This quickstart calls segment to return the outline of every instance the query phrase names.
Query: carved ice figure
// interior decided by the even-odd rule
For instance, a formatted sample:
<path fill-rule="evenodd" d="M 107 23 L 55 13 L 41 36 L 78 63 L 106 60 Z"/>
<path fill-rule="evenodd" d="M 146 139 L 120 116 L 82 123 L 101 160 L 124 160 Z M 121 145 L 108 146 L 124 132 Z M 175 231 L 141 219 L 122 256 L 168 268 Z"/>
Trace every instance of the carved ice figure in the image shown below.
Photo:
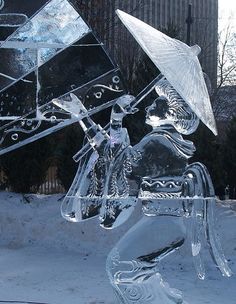
<path fill-rule="evenodd" d="M 118 226 L 128 219 L 134 209 L 137 202 L 141 203 L 144 215 L 142 219 L 125 234 L 108 256 L 107 263 L 107 271 L 120 303 L 172 303 L 185 303 L 182 298 L 181 292 L 170 287 L 161 277 L 158 267 L 159 262 L 168 255 L 174 252 L 184 244 L 186 239 L 186 232 L 183 217 L 192 217 L 191 239 L 192 243 L 192 253 L 198 277 L 203 280 L 205 276 L 204 266 L 201 256 L 206 234 L 212 257 L 217 266 L 225 276 L 230 276 L 231 272 L 224 257 L 221 247 L 213 228 L 214 191 L 208 171 L 201 163 L 188 164 L 189 158 L 193 155 L 195 148 L 192 142 L 183 139 L 182 134 L 190 134 L 196 130 L 199 120 L 187 104 L 172 87 L 166 79 L 162 77 L 155 88 L 159 96 L 146 110 L 146 123 L 152 126 L 153 130 L 148 134 L 135 146 L 131 147 L 127 130 L 122 127 L 123 117 L 128 114 L 134 114 L 137 110 L 133 107 L 137 102 L 133 97 L 128 95 L 120 97 L 112 108 L 110 126 L 105 130 L 93 122 L 84 106 L 76 97 L 72 95 L 79 114 L 83 113 L 84 117 L 80 123 L 93 150 L 82 163 L 79 168 L 78 173 L 72 186 L 62 205 L 62 215 L 68 220 L 77 222 L 99 215 L 100 223 L 102 227 L 110 229 Z M 129 183 L 132 179 L 136 181 L 137 189 L 131 189 Z M 61 102 L 55 101 L 59 107 Z M 168 230 L 167 234 L 163 233 Z"/>
<path fill-rule="evenodd" d="M 111 117 L 110 133 L 108 132 L 99 125 L 95 124 L 91 118 L 87 116 L 88 112 L 82 103 L 72 93 L 71 96 L 77 106 L 77 112 L 81 119 L 79 121 L 89 143 L 93 149 L 87 149 L 87 155 L 83 158 L 79 164 L 78 171 L 70 189 L 63 202 L 62 207 L 62 215 L 68 220 L 74 222 L 78 222 L 98 215 L 102 206 L 106 206 L 106 216 L 109 212 L 107 206 L 110 206 L 110 215 L 112 219 L 118 218 L 122 210 L 131 208 L 136 198 L 129 197 L 129 187 L 127 177 L 128 173 L 131 169 L 126 148 L 129 147 L 129 138 L 126 129 L 117 130 L 116 121 Z M 55 100 L 54 103 L 63 108 L 69 110 L 67 106 L 63 101 Z M 134 98 L 126 95 L 119 98 L 120 101 L 134 100 Z M 122 214 L 122 221 L 124 221 L 124 214 Z M 74 112 L 73 105 L 70 110 Z M 80 117 L 83 113 L 85 117 Z M 117 212 L 118 213 L 114 214 L 115 209 Z"/>
<path fill-rule="evenodd" d="M 76 156 L 81 159 L 75 180 L 62 205 L 62 216 L 71 221 L 81 221 L 99 215 L 100 225 L 105 228 L 112 229 L 123 223 L 132 213 L 137 203 L 142 203 L 143 218 L 125 234 L 108 256 L 107 263 L 107 272 L 120 303 L 129 304 L 160 303 L 165 304 L 184 303 L 181 292 L 170 287 L 161 277 L 158 267 L 161 260 L 181 247 L 186 242 L 186 231 L 183 219 L 191 216 L 191 245 L 194 264 L 199 278 L 204 279 L 205 273 L 202 255 L 204 243 L 208 242 L 213 261 L 224 276 L 231 276 L 231 271 L 228 266 L 219 241 L 214 229 L 214 206 L 215 202 L 214 189 L 206 167 L 199 163 L 187 164 L 195 150 L 193 143 L 183 138 L 182 134 L 187 135 L 193 133 L 198 126 L 199 118 L 216 134 L 215 123 L 206 87 L 197 57 L 198 46 L 190 48 L 181 42 L 174 40 L 127 14 L 119 12 L 121 19 L 159 69 L 166 77 L 156 79 L 156 91 L 159 96 L 146 110 L 146 123 L 152 126 L 153 130 L 148 134 L 135 146 L 131 147 L 127 130 L 121 126 L 124 115 L 136 113 L 135 106 L 149 93 L 148 89 L 135 99 L 127 95 L 119 98 L 112 109 L 110 125 L 103 128 L 92 121 L 86 109 L 77 99 L 78 113 L 83 112 L 84 117 L 80 122 L 89 143 L 93 149 L 85 158 L 81 158 L 89 148 L 83 148 Z M 186 67 L 191 81 L 185 83 L 182 67 Z M 130 180 L 136 181 L 136 189 L 130 186 Z M 177 61 L 181 62 L 181 68 Z"/>
<path fill-rule="evenodd" d="M 178 41 L 173 40 L 135 18 L 124 13 L 118 12 L 120 18 L 144 50 L 169 81 L 163 79 L 157 84 L 156 91 L 160 97 L 147 109 L 146 122 L 153 127 L 153 131 L 142 139 L 136 146 L 132 147 L 130 154 L 136 156 L 133 162 L 131 156 L 132 174 L 140 179 L 140 188 L 138 197 L 142 204 L 144 216 L 135 226 L 131 228 L 110 253 L 107 260 L 107 271 L 111 282 L 117 294 L 120 303 L 184 303 L 181 293 L 162 281 L 158 268 L 159 261 L 183 245 L 186 239 L 186 234 L 183 217 L 191 217 L 191 244 L 194 263 L 199 278 L 204 280 L 205 272 L 202 256 L 205 240 L 208 244 L 213 261 L 224 276 L 231 276 L 231 271 L 228 266 L 218 238 L 214 230 L 214 211 L 215 199 L 214 190 L 210 176 L 205 166 L 199 163 L 188 165 L 188 160 L 192 155 L 195 149 L 192 143 L 182 138 L 181 134 L 191 134 L 196 130 L 198 123 L 198 117 L 216 134 L 215 122 L 205 84 L 195 50 L 200 48 L 196 46 L 191 48 Z M 190 80 L 184 83 L 189 75 Z"/>
<path fill-rule="evenodd" d="M 134 207 L 137 198 L 130 196 L 130 191 L 126 175 L 130 170 L 131 166 L 127 152 L 129 145 L 129 138 L 126 130 L 118 128 L 116 124 L 116 116 L 121 114 L 116 114 L 114 108 L 112 112 L 110 129 L 108 125 L 104 128 L 94 123 L 89 116 L 90 114 L 79 99 L 74 94 L 70 94 L 71 100 L 68 104 L 67 100 L 57 99 L 53 100 L 54 104 L 71 113 L 78 119 L 87 137 L 87 141 L 81 150 L 74 156 L 74 160 L 79 162 L 77 173 L 71 186 L 62 204 L 61 210 L 63 217 L 72 222 L 78 222 L 98 215 L 104 200 L 107 201 L 111 212 L 106 212 L 103 220 L 106 220 L 106 228 L 110 225 L 108 224 L 109 220 L 112 228 L 114 224 L 114 219 L 118 217 L 121 209 L 126 210 L 126 217 L 124 217 L 124 211 L 120 218 L 124 221 L 130 214 Z M 141 101 L 149 92 L 153 90 L 157 82 L 161 80 L 164 76 L 160 75 L 151 82 L 136 98 L 125 95 L 119 99 L 119 104 L 126 104 L 130 101 L 133 106 Z M 131 112 L 135 110 L 129 105 Z M 117 219 L 115 225 L 119 225 Z M 92 151 L 89 146 L 93 147 Z"/>
<path fill-rule="evenodd" d="M 230 276 L 231 272 L 224 257 L 221 247 L 213 228 L 213 209 L 215 201 L 213 188 L 210 177 L 205 167 L 199 163 L 188 165 L 188 160 L 193 154 L 195 150 L 193 143 L 182 138 L 181 134 L 191 134 L 198 127 L 198 118 L 184 101 L 169 84 L 166 80 L 162 80 L 157 87 L 158 93 L 162 95 L 155 100 L 153 104 L 146 109 L 146 122 L 153 127 L 153 131 L 145 136 L 138 144 L 128 150 L 132 167 L 132 175 L 139 179 L 139 188 L 138 199 L 141 201 L 144 215 L 142 219 L 126 233 L 111 252 L 107 260 L 107 271 L 113 286 L 121 303 L 184 303 L 181 292 L 171 288 L 162 279 L 158 269 L 158 265 L 160 261 L 183 245 L 186 239 L 186 234 L 183 217 L 192 217 L 191 239 L 192 243 L 192 253 L 198 277 L 203 280 L 205 276 L 204 265 L 201 258 L 202 248 L 206 234 L 213 260 L 224 276 Z M 119 124 L 121 128 L 122 116 L 122 110 L 116 109 L 116 118 L 118 123 L 117 111 L 120 117 Z"/>

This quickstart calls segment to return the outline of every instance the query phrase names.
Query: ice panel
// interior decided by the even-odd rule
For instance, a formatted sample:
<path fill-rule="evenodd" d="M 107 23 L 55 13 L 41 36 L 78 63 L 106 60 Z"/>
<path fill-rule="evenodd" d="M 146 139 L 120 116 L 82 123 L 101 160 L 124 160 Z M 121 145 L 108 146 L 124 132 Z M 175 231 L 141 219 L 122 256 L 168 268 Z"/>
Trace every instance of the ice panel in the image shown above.
<path fill-rule="evenodd" d="M 0 91 L 4 90 L 6 87 L 12 84 L 17 80 L 21 78 L 25 75 L 37 65 L 37 53 L 35 50 L 29 49 L 14 49 L 0 48 L 0 57 L 1 61 L 0 70 L 0 74 L 2 78 L 0 80 Z"/>
<path fill-rule="evenodd" d="M 91 115 L 110 106 L 115 103 L 117 98 L 124 94 L 125 92 L 120 72 L 118 70 L 114 70 L 109 72 L 98 79 L 94 80 L 79 88 L 65 94 L 59 98 L 53 100 L 53 103 L 56 104 L 71 114 L 78 115 L 79 111 L 78 105 L 75 99 L 71 98 L 71 92 L 82 102 L 86 109 L 88 109 L 88 114 Z"/>
<path fill-rule="evenodd" d="M 82 36 L 86 33 L 90 31 L 89 27 L 87 25 L 80 16 L 79 14 L 71 5 L 67 0 L 52 0 L 37 14 L 28 22 L 20 28 L 10 37 L 10 41 L 36 42 L 59 43 L 69 45 Z"/>
<path fill-rule="evenodd" d="M 33 72 L 27 76 L 24 80 L 19 81 L 4 91 L 0 93 L 0 119 L 3 120 L 8 119 L 12 116 L 22 116 L 36 108 L 36 74 Z"/>
<path fill-rule="evenodd" d="M 60 121 L 54 120 L 48 120 L 42 121 L 41 119 L 37 120 L 38 119 L 22 119 L 14 121 L 11 125 L 5 126 L 4 130 L 0 130 L 1 136 L 1 140 L 0 144 L 1 146 L 0 155 L 18 148 L 26 144 L 28 144 L 47 135 L 59 130 L 64 127 L 73 123 L 76 120 L 68 119 L 64 119 Z"/>
<path fill-rule="evenodd" d="M 40 67 L 38 72 L 40 85 L 39 96 L 39 104 L 41 105 L 53 99 L 66 93 L 77 89 L 89 82 L 114 69 L 114 66 L 110 59 L 105 52 L 103 48 L 94 36 L 90 33 L 75 43 L 78 46 L 71 46 L 53 58 L 44 65 Z"/>
<path fill-rule="evenodd" d="M 87 93 L 85 91 L 93 85 L 93 80 L 108 73 L 114 73 L 114 66 L 110 59 L 104 51 L 102 47 L 92 34 L 89 35 L 78 41 L 78 46 L 71 47 L 56 56 L 45 65 L 41 66 L 38 71 L 40 87 L 39 85 L 39 105 L 42 105 L 52 100 L 71 91 L 78 91 L 79 95 Z M 37 89 L 36 85 L 35 72 L 33 72 L 17 82 L 0 93 L 0 102 L 4 104 L 0 109 L 1 119 L 6 119 L 5 115 L 17 116 L 21 116 L 36 107 L 36 93 Z M 94 104 L 98 104 L 98 100 L 103 100 L 106 94 L 108 100 L 112 95 L 108 89 L 102 88 L 103 92 L 97 88 L 92 90 L 88 93 L 89 97 L 83 96 L 84 100 L 87 100 L 87 104 L 89 108 Z M 110 75 L 109 86 L 115 90 L 119 90 L 121 83 L 121 76 L 113 74 L 113 80 Z M 5 77 L 0 75 L 7 84 L 11 83 L 12 78 Z M 7 103 L 7 101 L 15 104 L 11 108 Z M 9 96 L 6 100 L 5 96 Z M 0 49 L 0 52 L 5 49 Z M 27 90 L 29 94 L 27 97 Z"/>
<path fill-rule="evenodd" d="M 7 41 L 3 42 L 0 57 L 4 63 L 0 68 L 0 73 L 13 78 L 11 84 L 18 80 L 45 63 L 59 52 L 88 33 L 90 29 L 80 16 L 78 12 L 74 9 L 68 1 L 64 0 L 52 0 L 39 12 L 10 36 Z M 4 80 L 0 85 L 0 91 L 7 88 Z M 15 49 L 7 49 L 6 45 L 10 46 L 11 42 Z M 21 48 L 16 47 L 18 42 Z M 37 47 L 39 50 L 37 53 Z"/>
<path fill-rule="evenodd" d="M 71 114 L 61 109 L 51 102 L 48 103 L 43 105 L 36 110 L 31 111 L 30 113 L 13 121 L 8 122 L 0 120 L 0 139 L 1 137 L 0 146 L 0 155 L 13 150 L 19 147 L 41 138 L 77 121 L 78 121 L 78 118 L 72 118 Z M 103 109 L 111 105 L 110 101 L 115 99 L 125 93 L 125 90 L 119 70 L 113 70 L 90 82 L 73 91 L 76 95 L 88 104 L 91 104 L 90 109 L 91 114 L 101 110 L 101 106 L 103 105 Z M 64 100 L 69 98 L 69 93 L 65 93 L 63 97 Z M 95 93 L 99 93 L 99 98 L 97 98 Z"/>
<path fill-rule="evenodd" d="M 16 0 L 3 0 L 5 1 L 0 1 L 0 41 L 4 40 L 10 35 L 29 18 L 37 12 L 48 0 L 39 0 L 35 1 L 29 0 L 22 1 Z"/>

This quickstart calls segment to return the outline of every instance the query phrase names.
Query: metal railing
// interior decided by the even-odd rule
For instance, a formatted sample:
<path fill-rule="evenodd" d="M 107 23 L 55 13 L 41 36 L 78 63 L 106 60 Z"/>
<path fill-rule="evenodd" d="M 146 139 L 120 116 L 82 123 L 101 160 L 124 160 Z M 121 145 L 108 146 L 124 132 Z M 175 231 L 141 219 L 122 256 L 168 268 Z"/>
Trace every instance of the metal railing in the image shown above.
<path fill-rule="evenodd" d="M 31 191 L 32 193 L 47 194 L 64 193 L 66 192 L 64 188 L 61 184 L 59 178 L 58 180 L 56 172 L 57 168 L 56 166 L 52 166 L 48 168 L 47 174 L 45 180 L 40 186 L 37 190 L 35 187 L 32 187 Z M 2 190 L 11 191 L 11 189 L 6 186 L 5 183 L 5 176 L 3 171 L 0 171 L 0 189 Z"/>
<path fill-rule="evenodd" d="M 58 180 L 56 172 L 57 168 L 56 166 L 50 166 L 48 170 L 45 181 L 44 182 L 39 188 L 37 191 L 37 193 L 42 194 L 50 194 L 61 193 L 65 193 L 65 189 L 64 188 L 61 184 L 59 178 Z"/>

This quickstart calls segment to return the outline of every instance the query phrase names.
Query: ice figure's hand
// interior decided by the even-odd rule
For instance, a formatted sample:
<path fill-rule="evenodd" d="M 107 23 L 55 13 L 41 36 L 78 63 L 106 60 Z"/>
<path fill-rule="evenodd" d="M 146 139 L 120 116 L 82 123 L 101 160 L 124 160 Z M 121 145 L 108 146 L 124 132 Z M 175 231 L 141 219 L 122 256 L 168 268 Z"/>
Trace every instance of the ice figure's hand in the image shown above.
<path fill-rule="evenodd" d="M 73 104 L 74 102 L 77 108 L 78 113 L 82 114 L 83 113 L 87 113 L 87 110 L 81 101 L 75 94 L 71 93 L 70 92 L 70 97 Z"/>
<path fill-rule="evenodd" d="M 133 108 L 131 104 L 135 102 L 135 97 L 131 95 L 124 95 L 119 98 L 118 99 L 116 103 L 113 107 L 112 110 L 112 114 L 119 115 L 121 118 L 128 114 L 133 114 L 137 112 L 138 110 L 137 108 Z"/>
<path fill-rule="evenodd" d="M 87 113 L 87 109 L 86 109 L 81 101 L 75 94 L 71 93 L 70 94 L 70 100 L 63 100 L 62 98 L 58 99 L 53 99 L 52 102 L 59 107 L 72 114 L 76 116 L 85 114 Z"/>

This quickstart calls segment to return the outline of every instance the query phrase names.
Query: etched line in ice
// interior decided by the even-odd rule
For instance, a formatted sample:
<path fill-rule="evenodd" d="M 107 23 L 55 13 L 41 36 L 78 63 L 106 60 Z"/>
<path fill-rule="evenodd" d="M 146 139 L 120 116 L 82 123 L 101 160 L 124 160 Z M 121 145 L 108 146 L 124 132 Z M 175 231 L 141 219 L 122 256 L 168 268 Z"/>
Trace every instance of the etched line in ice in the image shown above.
<path fill-rule="evenodd" d="M 67 120 L 62 122 L 58 124 L 57 125 L 43 131 L 27 139 L 10 146 L 5 148 L 0 149 L 0 155 L 2 155 L 6 153 L 14 150 L 19 148 L 20 147 L 32 142 L 43 137 L 53 133 L 67 126 L 76 122 L 77 122 L 77 119 L 69 119 Z"/>
<path fill-rule="evenodd" d="M 7 49 L 9 48 L 16 49 L 27 48 L 31 49 L 50 48 L 56 48 L 60 49 L 61 48 L 65 48 L 67 45 L 63 43 L 59 43 L 41 42 L 37 42 L 25 41 L 27 42 L 21 41 L 5 41 L 7 42 L 2 41 L 1 40 L 0 45 L 2 44 L 1 48 Z"/>
<path fill-rule="evenodd" d="M 193 256 L 197 256 L 200 252 L 201 248 L 201 243 L 199 242 L 197 243 L 192 243 L 192 254 Z"/>
<path fill-rule="evenodd" d="M 13 13 L 10 13 L 6 14 L 0 14 L 0 27 L 18 27 L 25 23 L 26 22 L 28 18 L 27 15 L 23 14 Z"/>
<path fill-rule="evenodd" d="M 56 48 L 58 49 L 67 47 L 68 45 L 63 43 L 56 43 L 38 42 L 30 42 L 12 41 L 0 41 L 0 47 L 4 49 L 13 48 L 11 49 L 28 48 L 32 49 L 49 48 Z M 104 46 L 104 44 L 102 43 L 99 43 L 95 44 L 75 44 L 69 46 L 73 47 L 91 47 Z"/>
<path fill-rule="evenodd" d="M 0 10 L 4 7 L 5 3 L 4 4 L 4 0 L 0 0 Z"/>
<path fill-rule="evenodd" d="M 89 47 L 100 46 L 104 46 L 104 43 L 99 43 L 95 44 L 74 44 L 71 46 L 79 47 L 77 46 L 82 47 Z"/>
<path fill-rule="evenodd" d="M 11 120 L 9 121 L 14 120 L 21 118 L 20 117 L 20 116 L 0 116 L 0 121 L 4 121 Z"/>
<path fill-rule="evenodd" d="M 17 79 L 5 74 L 1 73 L 0 72 L 0 76 L 2 76 L 11 80 L 15 80 L 13 81 L 17 80 Z M 20 79 L 21 81 L 29 83 L 33 83 L 33 81 L 30 81 L 26 79 L 21 78 L 23 79 Z"/>

